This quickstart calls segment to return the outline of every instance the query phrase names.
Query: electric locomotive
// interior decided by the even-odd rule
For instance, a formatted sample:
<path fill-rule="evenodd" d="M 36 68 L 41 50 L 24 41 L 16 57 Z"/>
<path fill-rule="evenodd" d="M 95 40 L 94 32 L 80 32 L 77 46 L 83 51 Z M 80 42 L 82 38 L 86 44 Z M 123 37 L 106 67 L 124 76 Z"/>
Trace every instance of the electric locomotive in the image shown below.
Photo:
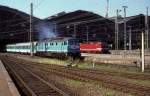
<path fill-rule="evenodd" d="M 108 46 L 105 42 L 93 41 L 89 41 L 91 42 L 86 42 L 80 43 L 80 51 L 83 53 L 109 53 Z"/>

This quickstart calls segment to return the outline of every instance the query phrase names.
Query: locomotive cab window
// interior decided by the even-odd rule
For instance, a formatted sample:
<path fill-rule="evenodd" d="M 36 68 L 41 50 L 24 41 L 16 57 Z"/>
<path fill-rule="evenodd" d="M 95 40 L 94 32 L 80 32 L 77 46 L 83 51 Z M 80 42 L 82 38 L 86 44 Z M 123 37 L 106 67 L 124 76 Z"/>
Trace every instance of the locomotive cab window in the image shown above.
<path fill-rule="evenodd" d="M 70 40 L 69 43 L 71 45 L 78 45 L 78 43 L 79 45 L 78 40 Z"/>

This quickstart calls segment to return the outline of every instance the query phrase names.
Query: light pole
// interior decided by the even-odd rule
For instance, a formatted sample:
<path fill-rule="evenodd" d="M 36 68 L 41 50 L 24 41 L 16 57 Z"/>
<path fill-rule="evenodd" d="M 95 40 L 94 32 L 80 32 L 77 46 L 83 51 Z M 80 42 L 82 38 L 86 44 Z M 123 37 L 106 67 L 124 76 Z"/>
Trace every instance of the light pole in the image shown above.
<path fill-rule="evenodd" d="M 129 26 L 129 50 L 132 50 L 132 26 Z"/>
<path fill-rule="evenodd" d="M 88 43 L 89 39 L 89 28 L 87 24 L 86 29 L 87 35 L 86 33 L 87 37 L 86 39 L 88 40 L 86 40 Z"/>
<path fill-rule="evenodd" d="M 105 0 L 107 1 L 106 12 L 106 16 L 104 17 L 108 18 L 108 14 L 109 8 L 109 0 Z"/>
<path fill-rule="evenodd" d="M 148 11 L 148 7 L 146 7 L 146 11 L 145 20 L 145 27 L 146 39 L 146 48 L 149 48 L 149 20 Z"/>
<path fill-rule="evenodd" d="M 145 67 L 144 69 L 145 66 L 145 62 L 144 51 L 144 32 L 142 30 L 142 43 L 141 41 L 142 45 L 142 51 L 141 49 L 142 53 L 142 59 L 141 57 L 142 60 L 141 70 L 142 69 L 141 71 L 144 72 Z"/>
<path fill-rule="evenodd" d="M 126 31 L 126 10 L 127 6 L 123 6 L 124 10 L 124 51 L 126 51 L 126 36 L 127 38 L 126 34 L 127 36 Z"/>
<path fill-rule="evenodd" d="M 31 1 L 30 8 L 30 13 L 31 11 L 30 16 L 30 56 L 33 56 L 33 48 L 32 35 L 33 28 L 31 27 L 33 27 L 32 24 L 33 11 L 33 3 Z"/>
<path fill-rule="evenodd" d="M 122 11 L 117 9 L 116 13 L 115 26 L 115 49 L 118 50 L 119 40 L 118 36 L 119 32 L 119 26 L 118 22 L 119 12 L 120 12 Z"/>

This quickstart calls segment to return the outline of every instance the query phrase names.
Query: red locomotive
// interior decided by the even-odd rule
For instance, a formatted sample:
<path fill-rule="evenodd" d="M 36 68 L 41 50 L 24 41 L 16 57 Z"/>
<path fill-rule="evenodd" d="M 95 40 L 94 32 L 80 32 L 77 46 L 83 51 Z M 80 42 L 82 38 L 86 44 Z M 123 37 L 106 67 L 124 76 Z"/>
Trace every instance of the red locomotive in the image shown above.
<path fill-rule="evenodd" d="M 92 42 L 88 42 L 80 43 L 80 49 L 81 53 L 109 53 L 107 44 L 105 42 L 91 41 Z"/>

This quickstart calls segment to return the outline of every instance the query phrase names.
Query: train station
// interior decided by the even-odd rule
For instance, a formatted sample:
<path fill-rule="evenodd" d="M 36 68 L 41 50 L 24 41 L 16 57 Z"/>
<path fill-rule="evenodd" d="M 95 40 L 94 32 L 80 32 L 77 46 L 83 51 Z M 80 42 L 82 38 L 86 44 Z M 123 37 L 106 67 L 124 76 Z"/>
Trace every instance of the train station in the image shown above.
<path fill-rule="evenodd" d="M 149 96 L 150 94 L 150 30 L 150 25 L 149 6 L 150 2 L 146 0 L 144 4 L 141 4 L 142 7 L 138 7 L 139 1 L 133 6 L 138 8 L 133 10 L 132 1 L 124 2 L 125 6 L 120 6 L 124 3 L 111 0 L 102 0 L 103 4 L 97 1 L 91 1 L 83 2 L 79 1 L 83 6 L 73 1 L 66 2 L 62 0 L 60 4 L 62 8 L 52 5 L 59 2 L 55 1 L 41 0 L 33 1 L 35 0 L 27 1 L 19 1 L 19 0 L 8 2 L 9 0 L 5 1 L 0 1 L 0 86 L 0 95 L 3 96 Z M 104 6 L 100 10 L 97 10 L 98 5 Z M 74 3 L 74 6 L 70 7 L 70 3 Z M 116 10 L 116 6 L 121 8 Z M 85 6 L 88 5 L 93 4 L 93 6 Z"/>

